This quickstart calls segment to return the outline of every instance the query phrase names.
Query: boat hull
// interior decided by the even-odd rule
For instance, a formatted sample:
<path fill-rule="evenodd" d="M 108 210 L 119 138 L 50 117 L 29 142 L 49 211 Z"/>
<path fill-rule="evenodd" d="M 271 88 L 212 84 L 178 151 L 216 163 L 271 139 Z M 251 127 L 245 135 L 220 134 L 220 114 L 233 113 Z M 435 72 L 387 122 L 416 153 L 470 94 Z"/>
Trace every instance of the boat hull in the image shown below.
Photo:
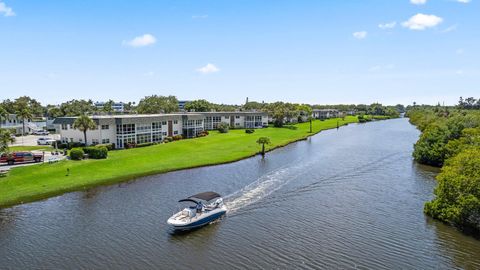
<path fill-rule="evenodd" d="M 225 215 L 227 211 L 223 208 L 219 209 L 216 209 L 207 214 L 202 214 L 205 216 L 200 218 L 192 220 L 188 222 L 178 222 L 169 218 L 168 223 L 169 224 L 176 230 L 189 230 L 201 227 L 209 224 Z"/>

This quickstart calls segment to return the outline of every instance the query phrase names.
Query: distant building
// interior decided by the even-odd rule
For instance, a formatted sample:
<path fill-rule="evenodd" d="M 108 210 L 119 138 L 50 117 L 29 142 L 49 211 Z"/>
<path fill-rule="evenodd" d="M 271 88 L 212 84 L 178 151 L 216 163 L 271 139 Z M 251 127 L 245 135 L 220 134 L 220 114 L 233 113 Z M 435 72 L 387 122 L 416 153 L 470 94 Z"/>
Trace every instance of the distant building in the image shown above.
<path fill-rule="evenodd" d="M 112 104 L 112 108 L 113 112 L 117 113 L 121 113 L 125 112 L 125 103 L 121 102 L 115 102 Z M 97 102 L 94 104 L 97 109 L 102 110 L 107 102 Z"/>
<path fill-rule="evenodd" d="M 312 117 L 316 119 L 322 119 L 335 118 L 339 116 L 339 111 L 335 109 L 314 109 L 312 112 Z"/>
<path fill-rule="evenodd" d="M 22 134 L 23 132 L 23 121 L 20 117 L 19 119 L 16 114 L 9 114 L 6 120 L 2 118 L 0 122 L 0 128 L 5 129 L 10 129 L 15 130 L 15 134 Z M 25 128 L 25 134 L 30 133 L 34 130 L 40 129 L 32 122 L 31 123 L 31 119 L 26 119 Z"/>
<path fill-rule="evenodd" d="M 178 101 L 178 105 L 179 111 L 185 111 L 185 107 L 186 103 L 191 102 L 189 101 L 181 100 L 183 101 Z"/>
<path fill-rule="evenodd" d="M 88 144 L 99 144 L 114 143 L 117 148 L 124 148 L 129 144 L 136 144 L 156 142 L 161 142 L 166 137 L 171 137 L 177 135 L 181 135 L 185 138 L 192 138 L 197 136 L 201 131 L 217 129 L 219 123 L 226 123 L 232 128 L 261 128 L 268 125 L 268 117 L 267 113 L 261 112 L 204 112 L 200 113 L 184 113 L 162 114 L 136 115 L 102 115 L 90 117 L 97 123 L 97 129 L 88 131 L 87 136 Z M 83 142 L 84 137 L 82 132 L 71 127 L 77 117 L 61 117 L 54 120 L 63 142 Z"/>

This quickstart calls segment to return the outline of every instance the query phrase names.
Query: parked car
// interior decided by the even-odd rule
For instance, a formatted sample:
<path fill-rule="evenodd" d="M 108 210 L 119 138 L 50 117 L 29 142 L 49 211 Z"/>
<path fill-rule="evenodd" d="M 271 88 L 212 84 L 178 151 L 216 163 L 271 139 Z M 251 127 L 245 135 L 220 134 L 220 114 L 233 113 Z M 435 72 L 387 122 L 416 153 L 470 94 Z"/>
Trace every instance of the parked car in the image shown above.
<path fill-rule="evenodd" d="M 35 154 L 31 152 L 15 152 L 13 153 L 8 153 L 10 154 L 5 153 L 0 156 L 0 163 L 8 163 L 8 165 L 12 165 L 16 163 L 31 162 L 40 162 L 44 159 L 42 154 Z"/>
<path fill-rule="evenodd" d="M 34 135 L 49 135 L 49 132 L 45 130 L 36 130 L 31 133 Z"/>
<path fill-rule="evenodd" d="M 37 144 L 40 145 L 50 145 L 55 142 L 55 140 L 51 138 L 42 137 L 38 139 L 37 140 Z"/>

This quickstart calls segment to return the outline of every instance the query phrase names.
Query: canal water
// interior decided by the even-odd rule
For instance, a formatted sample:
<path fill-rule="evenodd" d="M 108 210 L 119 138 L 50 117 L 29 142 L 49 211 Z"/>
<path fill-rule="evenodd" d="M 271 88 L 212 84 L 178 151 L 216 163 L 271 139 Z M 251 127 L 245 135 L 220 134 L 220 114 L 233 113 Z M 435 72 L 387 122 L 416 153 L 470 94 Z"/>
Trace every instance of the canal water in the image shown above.
<path fill-rule="evenodd" d="M 336 130 L 325 131 L 308 139 L 268 153 L 264 160 L 257 157 L 230 164 L 175 172 L 140 179 L 136 181 L 74 193 L 31 204 L 0 210 L 0 269 L 316 269 L 320 268 L 365 269 L 480 269 L 480 241 L 465 235 L 450 227 L 426 217 L 422 212 L 424 202 L 431 199 L 437 170 L 415 164 L 411 159 L 412 146 L 420 133 L 404 119 L 350 125 Z M 165 222 L 173 212 L 179 209 L 178 200 L 198 192 L 210 190 L 223 194 L 230 210 L 224 219 L 201 229 L 187 233 L 175 233 Z"/>

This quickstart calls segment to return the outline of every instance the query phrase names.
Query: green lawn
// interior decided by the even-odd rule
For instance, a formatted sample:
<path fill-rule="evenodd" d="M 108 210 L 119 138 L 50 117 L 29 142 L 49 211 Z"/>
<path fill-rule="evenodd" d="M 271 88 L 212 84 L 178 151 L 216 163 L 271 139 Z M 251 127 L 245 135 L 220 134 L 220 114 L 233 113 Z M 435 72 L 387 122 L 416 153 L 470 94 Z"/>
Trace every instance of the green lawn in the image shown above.
<path fill-rule="evenodd" d="M 302 139 L 312 135 L 309 131 L 309 122 L 295 125 L 296 129 L 286 128 L 272 128 L 258 129 L 252 134 L 246 134 L 244 130 L 232 130 L 224 135 L 213 131 L 206 137 L 179 141 L 171 143 L 126 150 L 110 151 L 108 159 L 102 160 L 64 161 L 54 164 L 45 164 L 15 168 L 10 171 L 7 177 L 0 178 L 0 208 L 26 202 L 34 201 L 72 191 L 80 190 L 99 185 L 104 185 L 136 178 L 142 176 L 195 167 L 236 161 L 257 154 L 262 148 L 255 143 L 259 137 L 266 136 L 271 139 L 272 144 L 267 146 L 268 150 Z M 334 119 L 313 122 L 313 133 L 323 130 L 337 127 L 337 120 L 342 125 L 359 121 L 356 117 L 348 117 L 344 120 Z M 70 171 L 70 175 L 66 177 L 67 167 Z"/>
<path fill-rule="evenodd" d="M 13 146 L 9 147 L 10 151 L 14 152 L 19 151 L 51 151 L 52 149 L 52 147 L 48 145 L 40 145 L 36 146 Z"/>

